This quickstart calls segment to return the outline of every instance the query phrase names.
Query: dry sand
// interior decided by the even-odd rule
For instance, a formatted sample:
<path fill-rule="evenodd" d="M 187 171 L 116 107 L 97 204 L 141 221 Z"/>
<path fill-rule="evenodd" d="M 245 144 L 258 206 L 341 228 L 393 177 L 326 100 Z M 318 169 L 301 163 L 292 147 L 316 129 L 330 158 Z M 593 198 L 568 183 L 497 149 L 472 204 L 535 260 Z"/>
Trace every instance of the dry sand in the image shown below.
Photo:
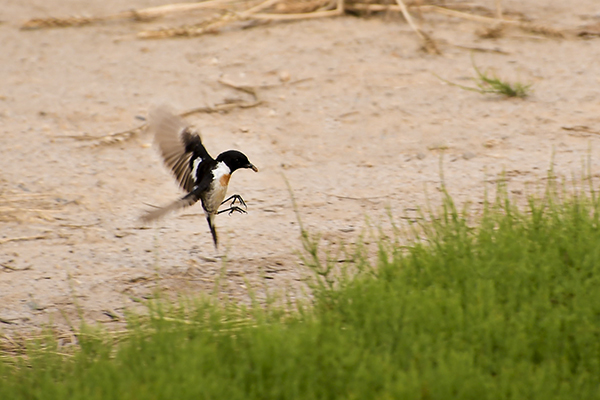
<path fill-rule="evenodd" d="M 180 22 L 172 17 L 152 22 L 117 22 L 78 28 L 20 31 L 20 23 L 32 17 L 109 14 L 133 8 L 165 4 L 157 0 L 116 1 L 34 0 L 5 0 L 0 15 L 0 282 L 0 332 L 15 334 L 50 323 L 59 329 L 78 324 L 80 315 L 89 322 L 113 323 L 109 314 L 120 318 L 159 288 L 171 293 L 197 294 L 212 291 L 216 279 L 222 275 L 221 295 L 245 298 L 248 284 L 262 297 L 266 288 L 296 291 L 301 275 L 299 230 L 284 175 L 293 189 L 305 227 L 323 235 L 323 246 L 355 242 L 368 226 L 387 225 L 387 209 L 399 223 L 429 199 L 439 199 L 441 151 L 446 185 L 458 203 L 482 201 L 485 185 L 505 170 L 511 194 L 524 197 L 527 186 L 543 183 L 554 154 L 554 172 L 563 177 L 579 176 L 589 155 L 592 173 L 599 173 L 600 129 L 600 39 L 550 38 L 513 29 L 499 39 L 481 39 L 475 34 L 482 24 L 430 14 L 416 20 L 441 43 L 442 56 L 424 54 L 411 28 L 398 16 L 345 17 L 230 29 L 193 39 L 141 40 L 134 38 L 137 31 Z M 229 192 L 241 194 L 248 204 L 248 214 L 218 217 L 222 248 L 217 255 L 199 205 L 147 227 L 137 220 L 148 204 L 164 204 L 182 195 L 144 132 L 123 143 L 97 146 L 72 137 L 105 135 L 138 126 L 152 104 L 167 102 L 178 111 L 250 97 L 218 83 L 219 79 L 259 87 L 263 105 L 227 113 L 195 114 L 187 119 L 202 131 L 205 144 L 213 155 L 231 148 L 242 150 L 260 170 L 235 172 Z M 583 0 L 576 3 L 528 0 L 503 2 L 505 9 L 563 29 L 600 22 L 600 4 L 595 0 Z M 445 84 L 433 74 L 467 86 L 474 75 L 470 51 L 460 45 L 499 50 L 473 54 L 482 70 L 492 68 L 500 77 L 532 84 L 533 94 L 525 100 L 485 96 Z M 493 9 L 494 1 L 481 0 L 480 4 Z M 576 126 L 587 126 L 587 131 L 564 130 Z"/>

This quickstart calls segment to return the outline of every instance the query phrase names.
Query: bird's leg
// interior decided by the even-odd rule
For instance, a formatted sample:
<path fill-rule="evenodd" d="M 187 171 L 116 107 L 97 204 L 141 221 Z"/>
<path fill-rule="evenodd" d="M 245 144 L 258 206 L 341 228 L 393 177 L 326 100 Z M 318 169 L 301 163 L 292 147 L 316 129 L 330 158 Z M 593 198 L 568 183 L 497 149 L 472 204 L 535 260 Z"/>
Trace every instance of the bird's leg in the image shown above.
<path fill-rule="evenodd" d="M 244 213 L 248 213 L 245 210 L 239 207 L 235 206 L 231 206 L 231 207 L 224 210 L 218 211 L 217 215 L 225 212 L 229 212 L 229 216 L 230 215 L 234 212 Z"/>
<path fill-rule="evenodd" d="M 237 194 L 234 194 L 222 202 L 221 204 L 224 204 L 229 201 L 233 199 L 233 200 L 230 205 L 232 207 L 234 206 L 236 201 L 238 201 L 243 207 L 247 208 L 247 206 L 245 202 L 241 196 Z"/>

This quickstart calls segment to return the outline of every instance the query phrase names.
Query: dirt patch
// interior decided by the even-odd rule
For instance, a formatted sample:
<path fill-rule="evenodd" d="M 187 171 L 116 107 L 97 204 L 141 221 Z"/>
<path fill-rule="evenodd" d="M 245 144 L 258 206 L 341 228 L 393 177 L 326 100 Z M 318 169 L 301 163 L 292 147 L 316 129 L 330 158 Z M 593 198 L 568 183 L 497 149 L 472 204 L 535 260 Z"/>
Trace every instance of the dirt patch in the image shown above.
<path fill-rule="evenodd" d="M 291 183 L 306 227 L 323 234 L 324 243 L 354 242 L 369 224 L 387 224 L 387 209 L 400 222 L 435 195 L 440 186 L 440 152 L 447 187 L 457 201 L 477 203 L 483 197 L 483 186 L 504 170 L 514 196 L 523 196 L 528 185 L 542 183 L 553 160 L 555 173 L 568 178 L 579 174 L 589 156 L 596 174 L 600 136 L 600 48 L 598 40 L 562 39 L 512 30 L 496 39 L 481 39 L 479 23 L 437 15 L 425 15 L 418 23 L 439 41 L 442 56 L 424 54 L 411 28 L 396 14 L 367 18 L 345 17 L 259 26 L 248 30 L 233 27 L 218 34 L 183 40 L 138 40 L 135 36 L 141 27 L 152 29 L 170 21 L 117 22 L 78 28 L 20 31 L 19 24 L 32 17 L 109 14 L 124 10 L 119 1 L 8 1 L 1 17 L 0 116 L 0 329 L 10 333 L 51 323 L 63 328 L 83 317 L 90 321 L 111 323 L 160 288 L 177 293 L 209 292 L 220 277 L 222 295 L 244 296 L 248 284 L 262 296 L 266 289 L 299 288 L 299 230 L 283 176 Z M 230 193 L 240 193 L 248 204 L 248 215 L 219 216 L 217 223 L 223 247 L 216 255 L 200 206 L 148 227 L 137 220 L 148 204 L 165 204 L 181 194 L 151 145 L 151 138 L 143 131 L 127 141 L 97 147 L 73 137 L 105 135 L 138 126 L 152 104 L 167 102 L 180 111 L 232 101 L 251 101 L 252 97 L 217 82 L 222 79 L 259 88 L 262 105 L 225 113 L 195 114 L 187 118 L 200 130 L 211 154 L 234 148 L 243 151 L 261 172 L 238 171 L 231 180 Z M 600 22 L 600 8 L 594 0 L 549 5 L 541 0 L 504 1 L 504 8 L 564 29 Z M 471 47 L 489 49 L 473 55 L 480 69 L 492 68 L 499 76 L 532 84 L 533 94 L 525 100 L 487 97 L 444 84 L 434 74 L 465 85 L 473 75 Z M 128 1 L 128 8 L 161 5 L 160 1 Z M 493 9 L 492 0 L 480 3 Z"/>

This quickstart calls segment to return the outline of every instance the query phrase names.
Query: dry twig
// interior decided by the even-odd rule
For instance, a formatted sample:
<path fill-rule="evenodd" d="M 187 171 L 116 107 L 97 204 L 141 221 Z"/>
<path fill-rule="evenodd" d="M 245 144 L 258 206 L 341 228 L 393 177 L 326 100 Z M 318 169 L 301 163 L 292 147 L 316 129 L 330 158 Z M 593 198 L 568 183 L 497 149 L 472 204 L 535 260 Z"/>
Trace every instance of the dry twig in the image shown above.
<path fill-rule="evenodd" d="M 473 10 L 480 7 L 470 4 L 456 4 L 443 7 L 435 5 L 406 5 L 404 0 L 396 0 L 397 5 L 372 3 L 367 0 L 363 3 L 352 0 L 310 0 L 306 1 L 288 0 L 252 0 L 244 2 L 239 0 L 210 0 L 194 3 L 182 3 L 132 10 L 106 16 L 53 18 L 32 19 L 23 24 L 22 29 L 33 29 L 87 25 L 95 23 L 116 20 L 146 21 L 170 14 L 212 9 L 221 10 L 218 15 L 204 20 L 196 24 L 162 29 L 142 31 L 137 34 L 140 39 L 155 39 L 179 37 L 191 37 L 217 32 L 222 28 L 237 22 L 248 21 L 257 22 L 284 21 L 342 16 L 346 11 L 363 12 L 391 11 L 400 12 L 421 40 L 424 50 L 433 54 L 439 54 L 440 52 L 434 41 L 415 24 L 408 10 L 413 9 L 419 12 L 433 12 L 448 16 L 499 26 L 514 26 L 524 30 L 552 37 L 563 37 L 565 31 L 542 24 L 505 19 L 501 0 L 495 0 L 495 12 L 488 10 L 495 18 L 458 11 L 458 9 Z M 242 11 L 238 11 L 244 7 L 249 7 Z M 272 12 L 262 12 L 268 9 Z"/>
<path fill-rule="evenodd" d="M 197 113 L 207 113 L 228 112 L 238 108 L 249 108 L 258 106 L 263 102 L 259 97 L 257 88 L 252 86 L 242 85 L 238 85 L 222 79 L 218 81 L 221 84 L 249 94 L 254 98 L 250 101 L 237 100 L 235 101 L 225 101 L 216 105 L 199 107 L 191 109 L 179 114 L 182 118 Z M 92 136 L 88 135 L 78 136 L 65 136 L 78 140 L 91 140 L 96 141 L 95 146 L 102 145 L 107 145 L 126 141 L 136 136 L 147 128 L 147 123 L 144 123 L 134 128 L 124 131 L 109 134 L 102 136 Z"/>
<path fill-rule="evenodd" d="M 141 9 L 135 9 L 105 16 L 91 17 L 78 17 L 74 16 L 61 18 L 38 18 L 27 21 L 20 28 L 26 30 L 61 27 L 82 26 L 102 22 L 125 19 L 125 20 L 146 21 L 160 17 L 168 14 L 189 12 L 203 9 L 218 8 L 222 8 L 224 4 L 231 3 L 231 0 L 211 0 L 195 3 L 179 3 Z"/>
<path fill-rule="evenodd" d="M 221 28 L 231 23 L 251 20 L 268 21 L 276 21 L 321 18 L 343 15 L 345 11 L 344 4 L 344 0 L 336 0 L 336 8 L 332 10 L 320 11 L 315 11 L 295 14 L 293 13 L 261 13 L 259 12 L 274 6 L 282 0 L 267 0 L 257 5 L 239 13 L 229 10 L 221 15 L 194 25 L 187 25 L 175 28 L 170 28 L 139 32 L 137 37 L 145 39 L 154 39 L 178 37 L 192 37 L 215 32 Z"/>
<path fill-rule="evenodd" d="M 575 133 L 569 133 L 570 135 L 577 136 L 581 136 L 600 135 L 600 131 L 598 130 L 591 129 L 590 127 L 581 125 L 576 125 L 578 126 L 564 126 L 560 128 L 566 131 L 573 132 Z"/>
<path fill-rule="evenodd" d="M 422 41 L 422 47 L 427 53 L 431 54 L 435 54 L 439 55 L 441 53 L 436 44 L 434 40 L 427 34 L 417 27 L 409 13 L 407 8 L 403 1 L 404 0 L 396 0 L 402 14 L 407 22 L 413 30 Z"/>
<path fill-rule="evenodd" d="M 564 37 L 563 31 L 549 26 L 538 23 L 534 23 L 503 19 L 492 18 L 488 17 L 471 14 L 433 5 L 423 5 L 418 8 L 423 12 L 434 12 L 445 15 L 477 22 L 514 26 L 527 31 L 542 34 L 546 36 L 557 37 Z"/>
<path fill-rule="evenodd" d="M 36 236 L 31 236 L 17 237 L 0 239 L 0 245 L 10 242 L 21 241 L 27 241 L 32 240 L 45 239 L 49 237 L 46 235 L 34 235 Z"/>
<path fill-rule="evenodd" d="M 497 19 L 501 20 L 503 19 L 503 15 L 502 0 L 495 0 L 496 10 L 496 17 Z"/>
<path fill-rule="evenodd" d="M 50 215 L 55 212 L 59 212 L 61 207 L 74 201 L 64 201 L 62 202 L 56 201 L 56 195 L 48 193 L 24 193 L 0 192 L 0 221 L 21 221 L 27 216 L 34 216 L 48 221 L 52 221 L 56 218 Z"/>

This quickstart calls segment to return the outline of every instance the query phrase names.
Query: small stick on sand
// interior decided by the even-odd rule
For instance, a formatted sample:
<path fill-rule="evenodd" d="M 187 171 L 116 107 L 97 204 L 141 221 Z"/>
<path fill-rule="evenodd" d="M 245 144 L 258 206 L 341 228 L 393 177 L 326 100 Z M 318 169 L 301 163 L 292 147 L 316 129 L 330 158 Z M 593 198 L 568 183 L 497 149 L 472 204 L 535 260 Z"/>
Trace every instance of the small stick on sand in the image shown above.
<path fill-rule="evenodd" d="M 316 11 L 305 13 L 279 14 L 274 14 L 268 13 L 264 14 L 258 13 L 250 13 L 246 15 L 253 19 L 268 20 L 277 21 L 305 19 L 324 18 L 338 16 L 345 14 L 345 0 L 336 0 L 336 8 L 332 10 L 320 11 Z"/>
<path fill-rule="evenodd" d="M 556 37 L 564 37 L 564 32 L 560 30 L 543 24 L 493 18 L 470 14 L 442 7 L 431 5 L 426 5 L 418 7 L 423 12 L 436 12 L 440 14 L 473 21 L 492 24 L 498 24 L 514 26 L 524 30 L 545 35 L 545 36 Z"/>
<path fill-rule="evenodd" d="M 423 49 L 427 52 L 431 54 L 442 54 L 431 37 L 422 31 L 417 27 L 409 13 L 407 8 L 403 1 L 404 0 L 396 0 L 397 3 L 404 17 L 410 26 L 415 32 L 419 37 L 423 43 Z"/>
<path fill-rule="evenodd" d="M 221 79 L 217 81 L 221 84 L 249 94 L 254 97 L 253 101 L 248 102 L 240 101 L 229 102 L 218 104 L 212 107 L 205 107 L 195 108 L 179 114 L 182 118 L 196 113 L 211 113 L 224 111 L 228 111 L 235 108 L 250 108 L 262 104 L 262 101 L 259 97 L 256 87 L 245 85 L 238 85 L 231 82 Z"/>
<path fill-rule="evenodd" d="M 38 18 L 27 21 L 20 28 L 24 30 L 29 30 L 46 28 L 80 26 L 88 25 L 93 23 L 124 19 L 130 19 L 138 21 L 145 21 L 169 14 L 189 12 L 196 10 L 212 8 L 219 8 L 225 3 L 231 3 L 233 0 L 211 0 L 195 3 L 179 3 L 141 9 L 135 9 L 105 16 L 89 17 L 75 17 L 75 16 L 60 18 L 51 17 L 49 18 Z"/>
<path fill-rule="evenodd" d="M 184 117 L 198 113 L 208 113 L 227 112 L 237 108 L 248 108 L 255 107 L 263 103 L 258 94 L 256 87 L 244 85 L 239 85 L 220 79 L 218 83 L 249 94 L 254 97 L 252 101 L 237 101 L 220 103 L 213 106 L 204 106 L 191 109 L 179 114 L 179 116 Z M 125 141 L 132 138 L 141 132 L 146 128 L 147 123 L 143 123 L 135 128 L 102 136 L 92 136 L 88 135 L 82 136 L 67 136 L 77 140 L 93 140 L 97 141 L 94 145 L 107 145 Z"/>
<path fill-rule="evenodd" d="M 47 235 L 38 235 L 34 236 L 31 236 L 17 237 L 0 239 L 0 245 L 10 242 L 19 241 L 26 241 L 33 240 L 44 239 L 48 237 Z"/>
<path fill-rule="evenodd" d="M 503 18 L 502 0 L 495 0 L 496 10 L 496 18 L 500 20 L 504 19 Z"/>

